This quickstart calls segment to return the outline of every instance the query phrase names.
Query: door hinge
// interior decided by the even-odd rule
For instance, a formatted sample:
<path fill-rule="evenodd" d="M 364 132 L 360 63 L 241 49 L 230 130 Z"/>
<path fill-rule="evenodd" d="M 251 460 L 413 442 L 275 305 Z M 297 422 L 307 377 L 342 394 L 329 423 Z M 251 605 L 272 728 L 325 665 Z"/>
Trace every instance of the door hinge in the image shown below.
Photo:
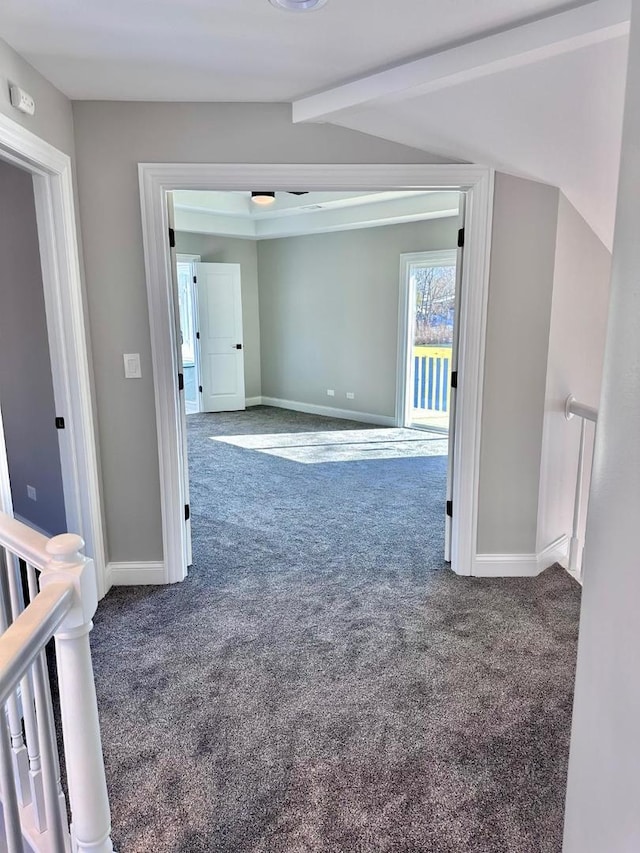
<path fill-rule="evenodd" d="M 203 391 L 203 386 L 199 385 L 198 388 L 199 392 L 202 393 Z"/>
<path fill-rule="evenodd" d="M 457 244 L 458 248 L 460 248 L 464 247 L 465 239 L 465 230 L 466 229 L 462 228 L 458 230 L 458 240 Z"/>
<path fill-rule="evenodd" d="M 182 373 L 178 373 L 178 387 L 179 391 L 185 390 L 184 389 L 184 374 Z"/>
<path fill-rule="evenodd" d="M 194 275 L 193 278 L 193 283 L 196 284 L 197 282 L 197 276 Z"/>
<path fill-rule="evenodd" d="M 175 230 L 171 227 L 169 227 L 168 232 L 169 240 L 169 244 L 170 248 L 175 248 L 176 243 L 175 242 Z"/>
<path fill-rule="evenodd" d="M 185 517 L 185 521 L 188 521 L 190 518 L 190 506 L 189 504 L 185 504 L 184 511 Z"/>
<path fill-rule="evenodd" d="M 196 333 L 196 339 L 200 340 L 200 333 L 198 330 Z"/>
<path fill-rule="evenodd" d="M 65 429 L 65 422 L 64 417 L 58 416 L 55 419 L 55 425 L 56 429 Z"/>
<path fill-rule="evenodd" d="M 452 500 L 448 500 L 446 503 L 446 514 L 449 518 L 453 516 L 453 504 Z"/>
<path fill-rule="evenodd" d="M 457 389 L 458 385 L 458 374 L 457 369 L 456 371 L 452 371 L 451 376 L 451 388 L 456 389 Z"/>

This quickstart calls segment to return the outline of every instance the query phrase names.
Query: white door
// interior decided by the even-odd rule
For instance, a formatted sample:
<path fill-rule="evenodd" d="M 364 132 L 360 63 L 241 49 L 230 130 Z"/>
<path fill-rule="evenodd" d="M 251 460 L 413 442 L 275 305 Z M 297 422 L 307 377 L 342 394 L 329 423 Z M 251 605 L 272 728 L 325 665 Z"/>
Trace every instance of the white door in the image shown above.
<path fill-rule="evenodd" d="M 245 410 L 244 360 L 240 264 L 200 263 L 195 265 L 198 303 L 201 397 L 201 411 L 206 412 Z"/>
<path fill-rule="evenodd" d="M 456 401 L 458 382 L 459 316 L 460 295 L 463 269 L 465 210 L 466 197 L 464 193 L 460 193 L 459 222 L 459 235 L 456 265 L 456 280 L 454 322 L 452 340 L 451 365 L 450 369 L 451 385 L 449 407 L 449 436 L 446 496 L 445 535 L 445 560 L 450 563 L 452 559 L 451 549 L 454 495 L 453 494 L 453 474 L 455 462 L 456 432 Z"/>
<path fill-rule="evenodd" d="M 170 236 L 169 235 L 173 288 L 172 292 L 174 304 L 176 359 L 179 382 L 180 413 L 179 432 L 180 447 L 183 459 L 183 473 L 182 494 L 184 505 L 185 536 L 184 541 L 184 557 L 186 567 L 192 565 L 192 542 L 190 512 L 189 477 L 187 440 L 186 407 L 184 384 L 184 372 L 181 341 L 180 312 L 179 303 L 179 287 L 177 275 L 177 262 L 175 246 L 175 235 L 173 197 L 170 192 L 167 196 L 167 211 Z"/>

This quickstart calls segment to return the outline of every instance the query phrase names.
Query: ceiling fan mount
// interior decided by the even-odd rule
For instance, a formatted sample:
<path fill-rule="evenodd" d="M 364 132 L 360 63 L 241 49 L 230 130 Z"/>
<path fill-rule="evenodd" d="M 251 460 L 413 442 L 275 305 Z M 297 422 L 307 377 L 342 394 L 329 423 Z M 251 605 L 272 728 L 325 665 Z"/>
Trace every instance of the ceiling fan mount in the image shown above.
<path fill-rule="evenodd" d="M 251 191 L 251 199 L 255 204 L 267 205 L 271 204 L 275 201 L 276 193 L 275 191 Z M 283 191 L 289 194 L 299 196 L 308 194 L 308 191 Z"/>

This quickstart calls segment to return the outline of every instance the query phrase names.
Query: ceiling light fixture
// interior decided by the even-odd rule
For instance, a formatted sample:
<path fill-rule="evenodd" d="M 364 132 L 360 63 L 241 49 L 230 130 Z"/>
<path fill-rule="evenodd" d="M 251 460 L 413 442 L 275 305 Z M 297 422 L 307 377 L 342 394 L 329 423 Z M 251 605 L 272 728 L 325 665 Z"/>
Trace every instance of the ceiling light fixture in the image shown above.
<path fill-rule="evenodd" d="M 251 200 L 255 203 L 261 205 L 269 205 L 275 202 L 275 192 L 271 191 L 261 191 L 259 192 L 251 192 Z"/>
<path fill-rule="evenodd" d="M 319 8 L 325 4 L 328 0 L 270 0 L 270 2 L 273 6 L 287 10 L 294 11 L 310 11 Z"/>

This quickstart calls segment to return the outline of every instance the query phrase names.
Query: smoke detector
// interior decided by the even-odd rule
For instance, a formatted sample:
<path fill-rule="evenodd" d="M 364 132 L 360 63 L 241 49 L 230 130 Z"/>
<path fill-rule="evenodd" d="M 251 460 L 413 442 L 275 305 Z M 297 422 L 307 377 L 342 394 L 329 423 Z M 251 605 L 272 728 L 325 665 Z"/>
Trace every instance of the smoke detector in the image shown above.
<path fill-rule="evenodd" d="M 291 11 L 310 11 L 319 8 L 325 4 L 328 0 L 270 0 L 270 3 L 275 7 Z"/>

